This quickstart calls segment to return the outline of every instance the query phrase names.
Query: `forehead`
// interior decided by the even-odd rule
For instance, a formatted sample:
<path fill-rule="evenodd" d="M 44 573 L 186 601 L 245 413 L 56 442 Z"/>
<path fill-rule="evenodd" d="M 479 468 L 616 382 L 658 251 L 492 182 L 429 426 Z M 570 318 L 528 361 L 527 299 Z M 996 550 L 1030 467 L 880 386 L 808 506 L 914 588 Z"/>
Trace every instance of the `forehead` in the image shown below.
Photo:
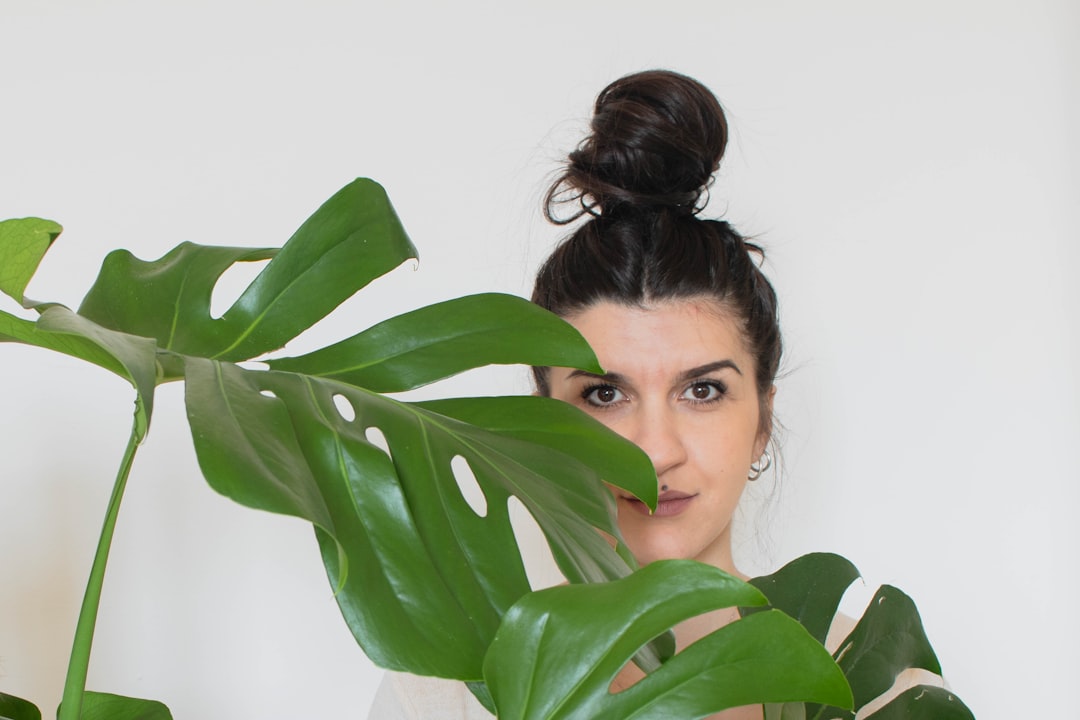
<path fill-rule="evenodd" d="M 690 368 L 725 359 L 733 359 L 744 375 L 752 376 L 752 361 L 744 341 L 739 320 L 725 307 L 711 298 L 692 298 L 655 302 L 640 307 L 605 301 L 598 302 L 566 318 L 594 348 L 605 371 L 637 376 L 675 374 Z"/>

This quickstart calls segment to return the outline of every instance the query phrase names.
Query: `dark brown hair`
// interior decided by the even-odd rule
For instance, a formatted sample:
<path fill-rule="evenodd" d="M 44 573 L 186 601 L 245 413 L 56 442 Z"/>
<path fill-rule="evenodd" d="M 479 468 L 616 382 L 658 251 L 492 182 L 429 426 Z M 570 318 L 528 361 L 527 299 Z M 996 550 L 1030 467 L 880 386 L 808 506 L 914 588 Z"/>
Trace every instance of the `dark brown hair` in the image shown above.
<path fill-rule="evenodd" d="M 567 165 L 544 197 L 547 219 L 562 226 L 588 214 L 588 219 L 565 238 L 539 270 L 531 300 L 560 316 L 569 316 L 603 300 L 638 306 L 657 301 L 705 296 L 713 299 L 740 320 L 743 339 L 755 362 L 756 383 L 762 410 L 762 430 L 771 430 L 771 415 L 765 412 L 782 353 L 775 292 L 755 261 L 765 257 L 761 248 L 743 238 L 727 222 L 697 217 L 725 150 L 728 128 L 723 110 L 711 91 L 694 79 L 671 71 L 655 70 L 628 75 L 607 86 L 597 98 L 589 134 L 569 156 Z M 549 395 L 548 368 L 533 368 L 539 393 Z"/>

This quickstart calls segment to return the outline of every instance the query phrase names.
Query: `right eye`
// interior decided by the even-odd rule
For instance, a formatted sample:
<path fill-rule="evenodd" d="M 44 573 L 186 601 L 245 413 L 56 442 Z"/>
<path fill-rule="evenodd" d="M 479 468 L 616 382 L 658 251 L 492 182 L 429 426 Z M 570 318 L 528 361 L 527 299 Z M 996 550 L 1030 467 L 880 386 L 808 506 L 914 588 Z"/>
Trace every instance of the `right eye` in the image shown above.
<path fill-rule="evenodd" d="M 589 405 L 601 408 L 613 405 L 625 399 L 624 394 L 617 387 L 610 385 L 595 385 L 587 388 L 582 392 L 581 396 Z"/>

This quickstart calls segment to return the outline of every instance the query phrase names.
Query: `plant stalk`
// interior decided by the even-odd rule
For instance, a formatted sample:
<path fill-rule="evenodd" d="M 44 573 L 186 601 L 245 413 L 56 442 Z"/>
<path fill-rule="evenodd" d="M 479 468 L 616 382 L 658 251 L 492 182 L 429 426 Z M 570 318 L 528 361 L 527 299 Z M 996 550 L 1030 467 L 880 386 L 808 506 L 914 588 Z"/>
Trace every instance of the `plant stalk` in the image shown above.
<path fill-rule="evenodd" d="M 89 660 L 108 556 L 121 502 L 128 477 L 139 442 L 137 430 L 133 427 L 113 488 L 79 615 L 61 703 L 57 716 L 58 720 L 79 720 L 82 713 L 82 702 L 85 691 Z"/>

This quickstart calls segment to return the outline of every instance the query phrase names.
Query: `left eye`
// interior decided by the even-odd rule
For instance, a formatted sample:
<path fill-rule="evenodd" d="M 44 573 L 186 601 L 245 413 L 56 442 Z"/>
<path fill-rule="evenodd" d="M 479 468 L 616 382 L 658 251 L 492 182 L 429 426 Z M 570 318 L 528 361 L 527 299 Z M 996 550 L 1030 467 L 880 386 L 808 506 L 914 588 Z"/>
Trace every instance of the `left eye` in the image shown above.
<path fill-rule="evenodd" d="M 719 399 L 724 394 L 724 389 L 716 383 L 706 382 L 699 382 L 693 384 L 686 389 L 682 396 L 684 399 L 696 402 L 707 402 Z"/>

